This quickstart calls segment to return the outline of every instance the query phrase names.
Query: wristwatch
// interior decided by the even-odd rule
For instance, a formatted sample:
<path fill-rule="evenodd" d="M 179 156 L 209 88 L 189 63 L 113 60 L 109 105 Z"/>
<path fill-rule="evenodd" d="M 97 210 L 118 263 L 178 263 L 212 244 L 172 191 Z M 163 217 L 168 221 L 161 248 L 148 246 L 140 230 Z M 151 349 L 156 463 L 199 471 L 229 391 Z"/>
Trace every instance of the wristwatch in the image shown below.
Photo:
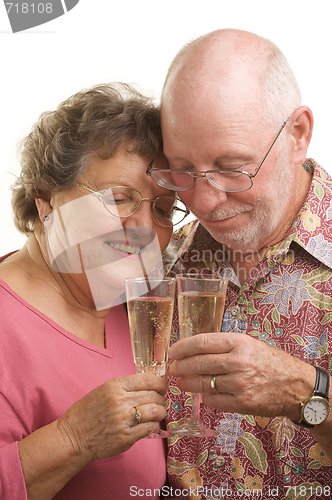
<path fill-rule="evenodd" d="M 314 391 L 312 396 L 301 404 L 301 418 L 297 425 L 306 428 L 313 428 L 325 421 L 329 414 L 329 392 L 330 378 L 328 372 L 320 368 L 316 367 L 316 381 Z"/>

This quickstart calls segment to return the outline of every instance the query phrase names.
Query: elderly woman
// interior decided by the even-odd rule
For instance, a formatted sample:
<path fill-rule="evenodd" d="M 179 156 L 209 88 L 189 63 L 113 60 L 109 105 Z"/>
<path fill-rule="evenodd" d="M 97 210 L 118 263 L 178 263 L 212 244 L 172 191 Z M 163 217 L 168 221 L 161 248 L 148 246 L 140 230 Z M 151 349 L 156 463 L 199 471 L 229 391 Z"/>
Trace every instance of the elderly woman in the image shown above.
<path fill-rule="evenodd" d="M 94 499 L 127 499 L 136 494 L 142 497 L 156 497 L 165 482 L 165 453 L 163 439 L 142 439 L 157 430 L 159 422 L 165 418 L 164 396 L 166 388 L 164 379 L 151 374 L 135 374 L 125 308 L 120 297 L 124 292 L 124 278 L 150 272 L 157 264 L 170 239 L 175 199 L 173 193 L 158 186 L 145 173 L 152 160 L 158 168 L 164 168 L 166 161 L 162 154 L 158 110 L 152 102 L 128 86 L 118 84 L 98 86 L 78 93 L 61 104 L 56 111 L 44 114 L 23 143 L 21 155 L 22 173 L 13 191 L 13 204 L 16 226 L 28 236 L 26 245 L 20 250 L 2 258 L 0 266 L 0 495 L 3 500 Z"/>

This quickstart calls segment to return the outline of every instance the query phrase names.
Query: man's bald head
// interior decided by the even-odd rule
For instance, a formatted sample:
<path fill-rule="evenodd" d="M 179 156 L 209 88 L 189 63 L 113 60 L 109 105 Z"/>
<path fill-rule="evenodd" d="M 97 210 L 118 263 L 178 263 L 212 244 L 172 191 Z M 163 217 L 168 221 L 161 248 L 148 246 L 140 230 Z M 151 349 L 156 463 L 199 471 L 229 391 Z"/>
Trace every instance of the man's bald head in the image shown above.
<path fill-rule="evenodd" d="M 247 100 L 256 100 L 256 105 L 263 110 L 263 115 L 267 124 L 273 128 L 278 127 L 295 109 L 301 105 L 301 95 L 293 72 L 281 50 L 270 41 L 245 31 L 226 29 L 209 33 L 191 42 L 182 48 L 173 61 L 170 67 L 165 81 L 162 100 L 163 106 L 174 103 L 175 108 L 177 99 L 181 100 L 185 97 L 189 106 L 200 101 L 202 106 L 208 105 L 209 98 L 214 100 L 223 99 L 225 107 L 244 106 L 244 114 L 246 110 Z"/>

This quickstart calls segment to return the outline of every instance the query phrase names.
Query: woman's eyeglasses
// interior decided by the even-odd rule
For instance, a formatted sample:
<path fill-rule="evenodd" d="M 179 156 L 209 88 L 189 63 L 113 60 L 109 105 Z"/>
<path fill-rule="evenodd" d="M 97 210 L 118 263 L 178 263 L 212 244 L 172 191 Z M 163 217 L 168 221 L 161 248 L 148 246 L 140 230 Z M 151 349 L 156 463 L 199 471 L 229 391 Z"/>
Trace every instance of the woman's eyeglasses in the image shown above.
<path fill-rule="evenodd" d="M 126 218 L 134 214 L 140 208 L 142 201 L 149 201 L 151 210 L 154 218 L 158 224 L 164 227 L 171 227 L 181 223 L 190 212 L 184 203 L 178 198 L 170 196 L 160 196 L 153 199 L 143 198 L 141 193 L 137 190 L 133 188 L 124 186 L 116 186 L 100 191 L 96 191 L 81 183 L 76 182 L 77 185 L 89 191 L 97 196 L 99 200 L 103 203 L 108 212 L 115 217 Z"/>

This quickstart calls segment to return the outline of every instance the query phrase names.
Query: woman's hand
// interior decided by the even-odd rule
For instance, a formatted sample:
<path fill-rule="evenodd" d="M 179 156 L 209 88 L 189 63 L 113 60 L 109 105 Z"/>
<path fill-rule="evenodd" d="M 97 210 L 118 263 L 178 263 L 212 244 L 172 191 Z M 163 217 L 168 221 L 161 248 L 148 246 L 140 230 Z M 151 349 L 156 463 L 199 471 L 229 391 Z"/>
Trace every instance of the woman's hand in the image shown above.
<path fill-rule="evenodd" d="M 89 393 L 73 405 L 58 422 L 59 428 L 69 439 L 76 453 L 85 456 L 88 463 L 92 461 L 113 456 L 128 450 L 136 441 L 148 435 L 158 429 L 158 423 L 165 418 L 166 414 L 164 396 L 166 392 L 166 384 L 163 378 L 150 374 L 137 374 L 109 380 Z M 135 406 L 142 416 L 140 424 L 137 419 Z"/>
<path fill-rule="evenodd" d="M 92 461 L 113 456 L 128 450 L 135 442 L 157 430 L 159 421 L 163 420 L 166 416 L 164 396 L 166 392 L 166 383 L 163 378 L 150 374 L 137 374 L 109 380 L 73 404 L 61 418 L 37 430 L 18 443 L 20 456 L 29 500 L 49 500 L 64 487 L 67 482 Z M 140 424 L 137 419 L 135 406 L 142 416 Z"/>

